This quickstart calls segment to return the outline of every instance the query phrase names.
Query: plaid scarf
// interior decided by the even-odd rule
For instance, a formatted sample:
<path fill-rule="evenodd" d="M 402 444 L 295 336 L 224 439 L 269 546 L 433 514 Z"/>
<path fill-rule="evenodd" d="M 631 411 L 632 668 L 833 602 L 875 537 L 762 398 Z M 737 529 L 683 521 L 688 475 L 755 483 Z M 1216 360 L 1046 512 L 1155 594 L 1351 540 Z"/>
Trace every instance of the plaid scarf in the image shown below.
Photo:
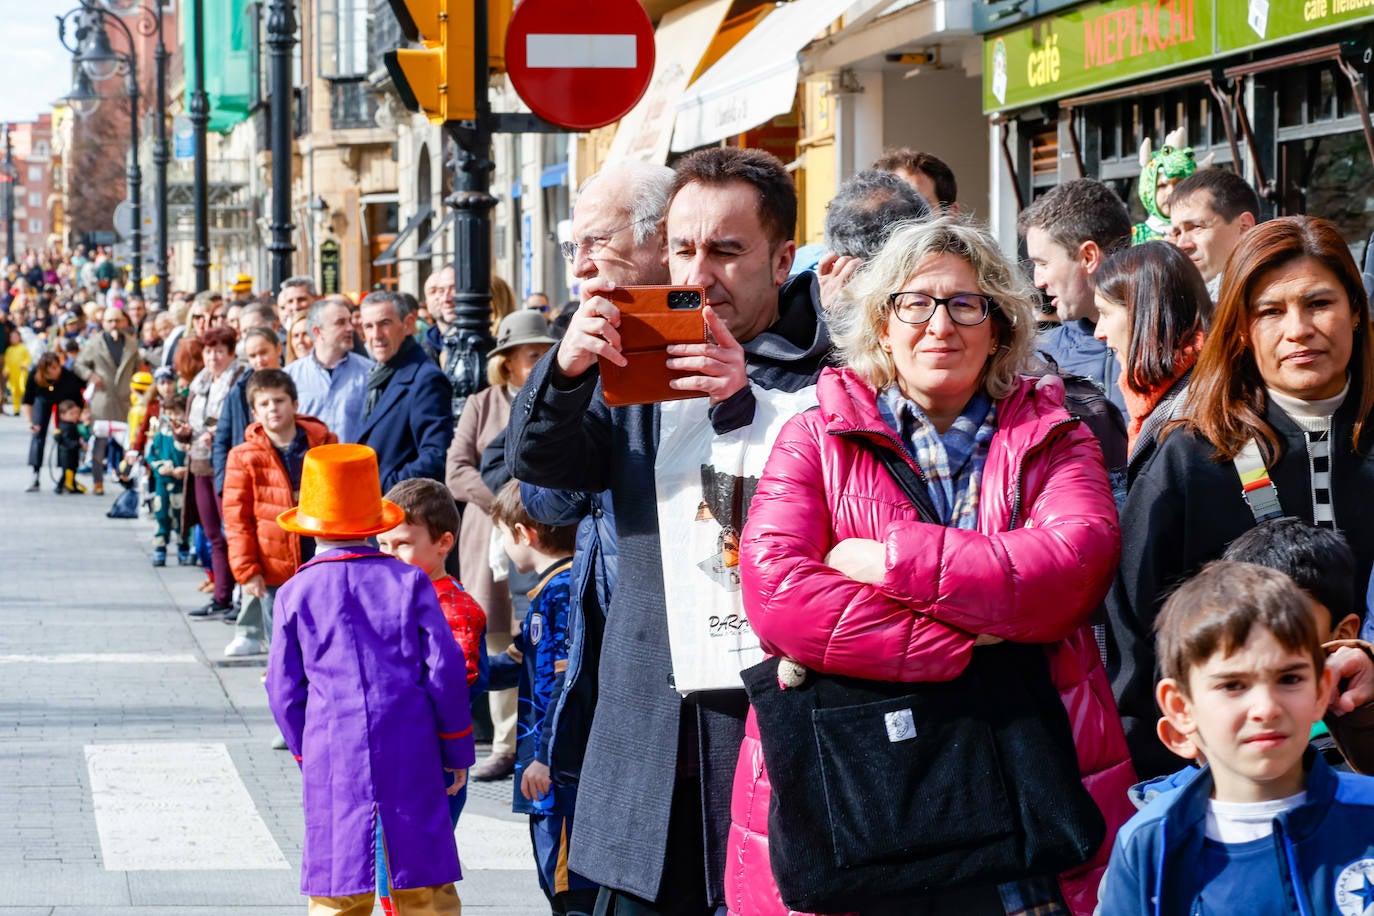
<path fill-rule="evenodd" d="M 970 530 L 976 528 L 979 488 L 991 438 L 996 430 L 996 411 L 994 401 L 982 391 L 976 394 L 945 433 L 939 433 L 919 405 L 903 396 L 895 384 L 882 391 L 877 400 L 878 409 L 884 421 L 896 432 L 923 475 L 941 520 L 948 527 Z"/>

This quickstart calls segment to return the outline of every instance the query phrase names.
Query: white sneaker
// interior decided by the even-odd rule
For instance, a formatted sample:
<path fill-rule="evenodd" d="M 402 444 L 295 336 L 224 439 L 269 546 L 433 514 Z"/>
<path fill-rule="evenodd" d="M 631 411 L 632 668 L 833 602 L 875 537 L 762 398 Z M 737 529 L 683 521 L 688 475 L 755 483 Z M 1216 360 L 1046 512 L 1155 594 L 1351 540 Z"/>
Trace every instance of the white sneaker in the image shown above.
<path fill-rule="evenodd" d="M 262 641 L 240 636 L 232 640 L 226 647 L 223 655 L 230 658 L 265 654 L 266 648 Z"/>

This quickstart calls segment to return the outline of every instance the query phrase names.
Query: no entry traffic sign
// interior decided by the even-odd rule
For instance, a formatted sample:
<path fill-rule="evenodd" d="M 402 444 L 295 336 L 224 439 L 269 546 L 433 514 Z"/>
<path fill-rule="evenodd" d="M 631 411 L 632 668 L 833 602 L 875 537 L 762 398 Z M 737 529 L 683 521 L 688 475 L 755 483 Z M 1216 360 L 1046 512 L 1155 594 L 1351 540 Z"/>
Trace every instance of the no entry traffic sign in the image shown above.
<path fill-rule="evenodd" d="M 638 0 L 522 0 L 515 6 L 507 32 L 505 54 L 507 72 L 516 91 L 534 113 L 554 124 L 573 130 L 587 130 L 611 124 L 632 109 L 647 89 L 653 73 L 655 48 L 652 24 Z"/>

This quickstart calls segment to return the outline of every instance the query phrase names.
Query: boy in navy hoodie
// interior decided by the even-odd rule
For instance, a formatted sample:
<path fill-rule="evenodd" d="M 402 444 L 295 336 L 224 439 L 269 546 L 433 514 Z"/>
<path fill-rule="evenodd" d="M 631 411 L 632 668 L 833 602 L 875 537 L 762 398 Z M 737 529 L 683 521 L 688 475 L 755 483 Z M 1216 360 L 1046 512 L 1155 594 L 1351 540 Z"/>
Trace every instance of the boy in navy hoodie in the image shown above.
<path fill-rule="evenodd" d="M 1104 916 L 1159 914 L 1276 916 L 1296 913 L 1326 916 L 1365 912 L 1374 899 L 1374 779 L 1334 772 L 1308 744 L 1309 732 L 1325 711 L 1333 686 L 1311 600 L 1283 573 L 1250 564 L 1223 561 L 1211 564 L 1170 597 L 1157 622 L 1158 656 L 1163 676 L 1155 695 L 1171 727 L 1200 750 L 1208 765 L 1170 777 L 1171 785 L 1119 831 L 1102 888 L 1100 911 Z"/>
<path fill-rule="evenodd" d="M 532 846 L 541 887 L 548 899 L 554 916 L 591 916 L 599 887 L 566 867 L 573 830 L 576 786 L 555 780 L 549 766 L 549 751 L 557 725 L 551 712 L 567 671 L 571 571 L 577 526 L 554 526 L 535 522 L 524 506 L 518 481 L 510 480 L 498 492 L 490 512 L 514 567 L 521 573 L 538 572 L 539 584 L 528 593 L 530 604 L 519 633 L 505 655 L 494 656 L 490 662 L 490 689 L 503 689 L 519 685 L 519 706 L 513 811 L 530 815 Z"/>

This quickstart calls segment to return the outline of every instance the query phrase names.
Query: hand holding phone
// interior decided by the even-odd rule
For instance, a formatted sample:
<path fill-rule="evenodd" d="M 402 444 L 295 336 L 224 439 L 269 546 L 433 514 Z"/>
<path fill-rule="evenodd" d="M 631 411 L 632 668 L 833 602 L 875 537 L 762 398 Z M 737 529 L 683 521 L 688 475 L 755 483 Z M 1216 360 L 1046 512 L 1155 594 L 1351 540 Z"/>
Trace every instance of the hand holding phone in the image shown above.
<path fill-rule="evenodd" d="M 668 369 L 685 370 L 695 374 L 671 380 L 669 385 L 678 391 L 704 392 L 714 404 L 725 400 L 748 385 L 744 351 L 741 345 L 736 341 L 725 322 L 709 304 L 702 309 L 709 340 L 700 344 L 673 344 L 668 347 Z"/>
<path fill-rule="evenodd" d="M 605 291 L 602 300 L 617 312 L 615 359 L 599 354 L 603 395 L 607 404 L 614 406 L 650 403 L 709 395 L 709 390 L 691 382 L 708 358 L 705 349 L 708 344 L 703 291 L 700 287 L 640 286 L 614 288 Z M 687 346 L 688 350 L 672 353 L 673 346 Z"/>
<path fill-rule="evenodd" d="M 567 378 L 581 377 L 599 358 L 621 366 L 625 365 L 618 328 L 620 323 L 620 309 L 606 297 L 613 295 L 617 288 L 613 282 L 600 278 L 592 278 L 582 286 L 583 302 L 573 316 L 558 348 L 556 367 Z"/>

